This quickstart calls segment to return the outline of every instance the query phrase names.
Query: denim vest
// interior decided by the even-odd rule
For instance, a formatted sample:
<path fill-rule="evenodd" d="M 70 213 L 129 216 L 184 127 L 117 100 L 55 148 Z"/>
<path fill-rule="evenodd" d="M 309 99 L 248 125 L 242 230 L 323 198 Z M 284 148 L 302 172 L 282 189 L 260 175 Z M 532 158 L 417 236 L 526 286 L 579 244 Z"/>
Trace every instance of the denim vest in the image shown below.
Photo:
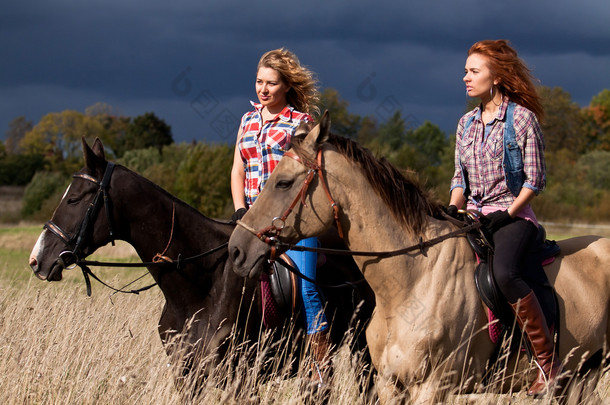
<path fill-rule="evenodd" d="M 525 180 L 524 166 L 520 148 L 516 141 L 516 137 L 514 127 L 514 116 L 515 102 L 509 101 L 505 117 L 503 140 L 504 148 L 503 161 L 503 165 L 505 176 L 505 180 L 508 188 L 515 197 L 519 194 Z M 470 192 L 468 183 L 468 178 L 466 172 L 460 162 L 460 166 L 462 173 L 462 177 L 466 187 L 463 195 L 468 196 Z M 468 131 L 475 117 L 471 116 L 467 121 L 464 128 L 464 135 Z"/>

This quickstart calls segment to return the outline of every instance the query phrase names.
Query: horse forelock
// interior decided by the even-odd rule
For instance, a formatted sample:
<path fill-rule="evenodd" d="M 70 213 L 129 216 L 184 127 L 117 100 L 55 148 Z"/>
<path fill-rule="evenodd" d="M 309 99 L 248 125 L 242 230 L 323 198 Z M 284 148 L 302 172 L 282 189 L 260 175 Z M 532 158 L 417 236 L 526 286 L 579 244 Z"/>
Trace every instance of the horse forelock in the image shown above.
<path fill-rule="evenodd" d="M 384 158 L 376 158 L 372 152 L 351 139 L 331 134 L 327 142 L 341 154 L 360 167 L 370 186 L 386 205 L 392 214 L 415 235 L 420 234 L 427 223 L 429 216 L 438 217 L 440 207 L 438 203 L 434 202 L 428 192 L 422 188 L 415 176 L 404 174 Z M 310 159 L 299 142 L 293 145 L 294 152 L 302 158 Z"/>

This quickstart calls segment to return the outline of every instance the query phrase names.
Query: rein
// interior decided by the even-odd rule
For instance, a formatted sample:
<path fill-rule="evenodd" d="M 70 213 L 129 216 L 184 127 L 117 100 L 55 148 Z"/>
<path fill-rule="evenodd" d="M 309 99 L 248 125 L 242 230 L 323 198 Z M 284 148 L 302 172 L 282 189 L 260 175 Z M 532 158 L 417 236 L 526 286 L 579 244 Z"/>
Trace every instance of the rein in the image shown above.
<path fill-rule="evenodd" d="M 456 230 L 432 239 L 424 241 L 421 237 L 419 243 L 411 246 L 391 251 L 354 251 L 342 249 L 320 248 L 302 246 L 282 242 L 275 240 L 274 246 L 283 250 L 305 251 L 312 252 L 341 255 L 362 256 L 385 258 L 396 256 L 419 250 L 421 254 L 425 254 L 425 249 L 449 239 L 469 232 L 481 228 L 481 222 L 476 222 L 469 225 L 466 225 Z M 239 220 L 237 223 L 253 234 L 257 235 L 255 230 Z"/>
<path fill-rule="evenodd" d="M 116 293 L 129 293 L 138 295 L 140 292 L 145 291 L 157 285 L 156 282 L 144 287 L 134 290 L 124 290 L 124 288 L 132 284 L 144 276 L 144 275 L 129 283 L 125 286 L 118 289 L 109 285 L 97 277 L 89 268 L 89 266 L 118 267 L 147 267 L 151 266 L 170 267 L 179 270 L 186 264 L 221 250 L 227 247 L 228 241 L 205 252 L 183 259 L 179 255 L 177 260 L 173 260 L 163 255 L 162 260 L 158 260 L 156 255 L 154 260 L 150 262 L 132 263 L 106 262 L 79 260 L 75 263 L 82 269 L 87 287 L 87 294 L 91 297 L 91 287 L 89 277 L 90 276 L 106 287 L 112 290 Z"/>
<path fill-rule="evenodd" d="M 414 245 L 396 250 L 379 252 L 367 251 L 353 251 L 340 249 L 318 248 L 300 246 L 280 242 L 279 237 L 285 225 L 285 221 L 300 200 L 302 205 L 306 206 L 305 200 L 306 194 L 313 177 L 317 174 L 332 208 L 339 235 L 343 239 L 343 233 L 339 217 L 339 206 L 332 197 L 323 174 L 322 157 L 322 148 L 318 149 L 316 162 L 304 159 L 289 150 L 283 155 L 304 165 L 309 169 L 303 185 L 295 198 L 282 216 L 273 218 L 271 225 L 258 231 L 244 223 L 242 220 L 238 220 L 237 224 L 256 236 L 257 238 L 271 246 L 270 262 L 276 260 L 278 248 L 287 250 L 304 251 L 341 255 L 366 256 L 385 258 L 406 254 L 416 250 L 425 255 L 425 249 L 446 240 L 480 228 L 481 224 L 477 221 L 468 225 L 445 214 L 445 218 L 462 227 L 456 230 L 432 239 L 425 241 L 420 237 L 419 242 Z"/>
<path fill-rule="evenodd" d="M 480 228 L 481 224 L 479 223 L 475 223 L 463 227 L 454 231 L 426 241 L 420 238 L 419 243 L 411 246 L 391 251 L 383 251 L 379 252 L 369 251 L 352 251 L 339 249 L 319 248 L 312 248 L 279 242 L 278 247 L 286 248 L 286 249 L 298 251 L 307 251 L 331 254 L 343 255 L 362 256 L 385 258 L 406 254 L 410 252 L 419 250 L 421 254 L 425 255 L 425 249 L 449 239 L 466 233 L 472 230 Z"/>

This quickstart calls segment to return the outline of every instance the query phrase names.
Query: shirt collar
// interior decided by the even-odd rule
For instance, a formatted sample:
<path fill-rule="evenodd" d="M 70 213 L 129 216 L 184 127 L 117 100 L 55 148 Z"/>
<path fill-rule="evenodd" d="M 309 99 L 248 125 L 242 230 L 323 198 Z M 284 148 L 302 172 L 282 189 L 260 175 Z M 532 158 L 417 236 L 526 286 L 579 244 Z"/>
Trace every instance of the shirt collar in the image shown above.
<path fill-rule="evenodd" d="M 294 107 L 293 107 L 288 104 L 287 104 L 281 112 L 274 117 L 274 119 L 279 118 L 279 120 L 288 122 L 292 121 L 292 112 L 294 111 Z M 258 113 L 261 114 L 261 113 L 263 106 L 262 104 L 254 102 L 255 101 L 250 101 L 251 105 L 255 108 Z"/>
<path fill-rule="evenodd" d="M 510 101 L 508 97 L 507 96 L 503 96 L 502 102 L 495 117 L 491 122 L 492 123 L 496 120 L 500 121 L 504 121 L 509 101 Z M 475 114 L 475 119 L 482 121 L 482 104 L 479 104 L 479 105 Z"/>
<path fill-rule="evenodd" d="M 504 121 L 505 120 L 507 108 L 508 108 L 509 98 L 505 96 L 503 96 L 503 100 L 497 114 L 496 119 L 500 121 Z"/>

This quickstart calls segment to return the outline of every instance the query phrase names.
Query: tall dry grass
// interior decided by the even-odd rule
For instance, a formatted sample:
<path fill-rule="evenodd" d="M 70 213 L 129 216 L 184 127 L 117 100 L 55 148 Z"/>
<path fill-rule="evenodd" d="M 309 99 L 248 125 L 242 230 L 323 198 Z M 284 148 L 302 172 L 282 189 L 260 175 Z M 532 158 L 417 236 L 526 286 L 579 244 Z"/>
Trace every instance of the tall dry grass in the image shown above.
<path fill-rule="evenodd" d="M 306 365 L 295 377 L 289 368 L 269 360 L 274 371 L 271 380 L 261 385 L 259 378 L 265 353 L 272 346 L 263 338 L 262 344 L 252 347 L 242 342 L 234 342 L 230 357 L 213 371 L 200 392 L 181 394 L 174 383 L 176 375 L 162 346 L 156 328 L 163 301 L 160 291 L 151 291 L 137 296 L 127 295 L 109 296 L 109 292 L 95 288 L 92 297 L 88 298 L 81 287 L 70 282 L 47 285 L 35 280 L 19 288 L 2 287 L 0 301 L 0 404 L 132 404 L 228 403 L 301 404 L 316 394 L 301 383 L 308 381 Z M 361 402 L 360 380 L 369 376 L 364 364 L 344 347 L 335 355 L 336 374 L 341 376 L 333 386 L 331 400 L 335 403 Z M 254 359 L 254 363 L 243 361 L 239 357 Z M 189 389 L 191 381 L 187 380 L 184 385 Z M 283 357 L 293 356 L 290 352 Z"/>
<path fill-rule="evenodd" d="M 214 368 L 199 391 L 189 390 L 198 374 L 181 381 L 182 392 L 174 382 L 177 376 L 159 339 L 157 325 L 163 304 L 163 296 L 156 287 L 139 295 L 116 294 L 95 283 L 92 297 L 86 297 L 81 276 L 76 272 L 67 272 L 62 283 L 47 283 L 36 280 L 27 266 L 27 255 L 38 230 L 23 231 L 23 237 L 15 237 L 15 232 L 0 233 L 0 376 L 0 404 L 7 404 L 252 404 L 289 404 L 318 403 L 319 399 L 308 384 L 309 363 L 306 359 L 296 375 L 284 364 L 266 356 L 271 348 L 277 357 L 294 358 L 289 342 L 272 347 L 265 332 L 261 330 L 261 343 L 253 346 L 234 340 L 227 360 Z M 344 344 L 333 356 L 334 376 L 329 385 L 327 402 L 331 404 L 374 404 L 375 397 L 364 394 L 360 388 L 368 386 L 371 376 L 369 367 L 358 353 L 352 354 Z M 476 395 L 453 395 L 445 402 L 456 404 L 553 404 L 553 399 L 536 400 L 526 397 L 523 391 L 502 395 L 482 391 Z M 610 383 L 607 373 L 596 388 L 596 394 L 590 401 L 610 403 Z M 100 271 L 104 279 L 115 285 L 121 285 L 131 277 L 109 269 Z M 270 367 L 273 371 L 269 380 L 260 381 L 263 367 Z M 120 248 L 116 251 L 120 257 L 129 256 L 129 249 Z M 211 359 L 202 359 L 204 366 Z"/>

